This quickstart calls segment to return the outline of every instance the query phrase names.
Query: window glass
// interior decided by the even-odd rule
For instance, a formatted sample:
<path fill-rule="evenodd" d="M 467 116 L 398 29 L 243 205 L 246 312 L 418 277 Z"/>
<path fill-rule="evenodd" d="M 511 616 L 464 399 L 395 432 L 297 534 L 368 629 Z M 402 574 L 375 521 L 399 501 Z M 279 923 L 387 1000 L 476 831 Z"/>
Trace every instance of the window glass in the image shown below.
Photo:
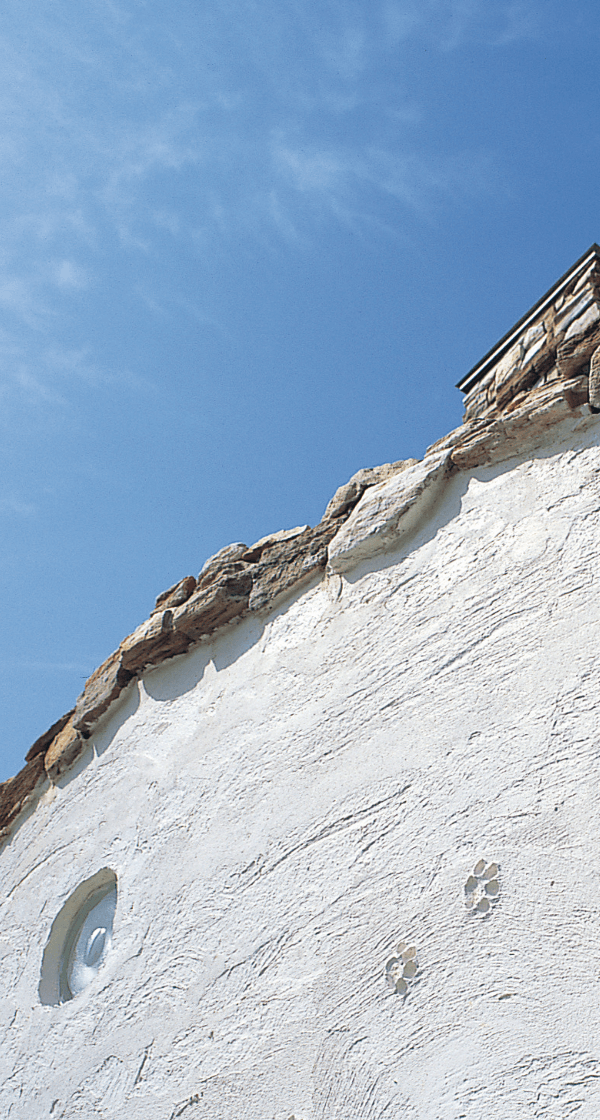
<path fill-rule="evenodd" d="M 110 947 L 117 896 L 116 886 L 112 886 L 102 894 L 98 892 L 79 915 L 65 949 L 61 981 L 61 995 L 63 999 L 73 998 L 87 987 L 98 971 Z"/>
<path fill-rule="evenodd" d="M 105 867 L 79 885 L 68 898 L 54 919 L 43 954 L 38 992 L 41 1002 L 46 1005 L 55 1005 L 71 1000 L 87 988 L 102 966 L 110 950 L 117 899 L 117 877 L 114 871 Z"/>

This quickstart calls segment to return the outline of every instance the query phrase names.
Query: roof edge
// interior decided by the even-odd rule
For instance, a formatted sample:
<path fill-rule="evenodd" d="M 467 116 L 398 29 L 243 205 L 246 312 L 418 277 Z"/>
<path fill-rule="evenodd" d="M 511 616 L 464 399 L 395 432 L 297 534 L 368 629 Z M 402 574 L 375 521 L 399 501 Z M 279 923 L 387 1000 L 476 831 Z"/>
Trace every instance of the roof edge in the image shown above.
<path fill-rule="evenodd" d="M 476 364 L 467 374 L 456 383 L 456 387 L 466 394 L 486 372 L 494 362 L 499 360 L 508 349 L 518 334 L 527 326 L 528 322 L 536 316 L 578 273 L 583 271 L 586 265 L 595 259 L 600 261 L 600 246 L 594 242 L 590 247 L 516 323 L 508 331 Z"/>

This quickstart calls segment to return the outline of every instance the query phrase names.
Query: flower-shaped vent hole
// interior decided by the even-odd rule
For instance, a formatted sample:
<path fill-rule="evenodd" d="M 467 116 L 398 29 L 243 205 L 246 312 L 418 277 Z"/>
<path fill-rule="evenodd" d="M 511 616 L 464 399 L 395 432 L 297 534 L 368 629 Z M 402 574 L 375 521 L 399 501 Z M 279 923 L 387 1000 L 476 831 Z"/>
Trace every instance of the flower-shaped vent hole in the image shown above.
<path fill-rule="evenodd" d="M 65 1002 L 80 994 L 91 982 L 99 970 L 110 948 L 117 897 L 116 875 L 112 870 L 105 868 L 78 886 L 62 908 L 53 923 L 43 957 L 39 993 L 41 1003 L 53 1005 Z"/>
<path fill-rule="evenodd" d="M 465 902 L 466 908 L 472 913 L 482 916 L 489 914 L 497 901 L 500 893 L 499 873 L 499 867 L 497 863 L 488 864 L 482 859 L 476 863 L 472 874 L 468 876 L 464 886 Z"/>
<path fill-rule="evenodd" d="M 407 995 L 412 982 L 417 977 L 419 970 L 416 947 L 410 945 L 402 940 L 397 947 L 396 954 L 387 961 L 385 968 L 385 975 L 388 986 L 394 989 L 397 994 Z"/>

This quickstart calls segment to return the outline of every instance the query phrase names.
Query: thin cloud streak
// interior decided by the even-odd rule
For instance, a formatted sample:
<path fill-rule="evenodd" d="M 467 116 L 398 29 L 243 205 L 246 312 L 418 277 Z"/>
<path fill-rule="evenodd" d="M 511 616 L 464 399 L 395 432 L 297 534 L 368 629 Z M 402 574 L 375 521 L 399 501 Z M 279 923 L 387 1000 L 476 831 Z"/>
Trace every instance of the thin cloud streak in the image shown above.
<path fill-rule="evenodd" d="M 48 240 L 67 228 L 78 241 L 96 238 L 105 219 L 117 230 L 129 249 L 147 252 L 151 241 L 152 215 L 161 211 L 145 203 L 148 182 L 166 173 L 176 177 L 185 169 L 201 168 L 223 196 L 226 211 L 230 176 L 244 172 L 250 199 L 260 190 L 268 197 L 273 187 L 268 159 L 268 135 L 274 128 L 295 129 L 307 133 L 312 147 L 311 126 L 315 111 L 343 116 L 369 101 L 368 70 L 378 73 L 381 51 L 418 33 L 434 40 L 440 50 L 456 49 L 471 34 L 500 42 L 509 42 L 519 35 L 531 34 L 532 6 L 522 2 L 498 4 L 492 21 L 482 0 L 434 0 L 418 4 L 406 1 L 381 5 L 378 18 L 366 30 L 358 5 L 325 4 L 320 21 L 314 21 L 314 4 L 297 4 L 288 17 L 277 16 L 269 4 L 261 17 L 253 7 L 249 22 L 255 33 L 235 36 L 235 22 L 226 8 L 221 17 L 204 17 L 214 38 L 229 39 L 237 45 L 238 67 L 243 66 L 247 44 L 257 67 L 270 65 L 271 81 L 281 78 L 279 98 L 252 122 L 257 129 L 250 144 L 244 142 L 248 109 L 259 95 L 240 73 L 226 73 L 223 63 L 213 68 L 202 65 L 213 58 L 215 46 L 208 42 L 205 59 L 198 58 L 195 73 L 179 81 L 172 68 L 158 58 L 145 56 L 134 35 L 131 9 L 105 9 L 105 28 L 118 20 L 120 34 L 126 27 L 124 56 L 130 53 L 129 72 L 120 76 L 142 90 L 142 95 L 132 109 L 132 119 L 116 119 L 80 109 L 69 89 L 62 92 L 37 71 L 32 50 L 7 50 L 13 64 L 4 80 L 3 104 L 8 101 L 13 127 L 6 142 L 19 168 L 31 167 L 31 154 L 19 141 L 19 135 L 31 135 L 32 120 L 39 120 L 38 141 L 52 153 L 47 172 L 33 178 L 24 201 L 33 204 L 29 213 L 22 211 L 21 220 L 37 226 L 38 236 Z M 280 41 L 296 27 L 303 37 L 300 54 L 309 58 L 314 69 L 308 92 L 302 64 L 296 73 L 281 53 Z M 100 64 L 91 49 L 84 50 L 64 32 L 53 31 L 55 46 L 62 43 L 62 53 L 77 61 L 89 81 Z M 168 220 L 174 236 L 188 227 L 184 212 L 172 210 Z M 404 112 L 408 120 L 418 118 L 419 106 L 395 107 L 396 125 Z M 160 75 L 156 94 L 149 91 L 148 70 Z M 218 221 L 217 208 L 205 205 L 203 219 Z M 160 87 L 167 87 L 172 108 L 166 113 Z M 390 155 L 403 140 L 390 134 Z M 140 107 L 148 119 L 144 123 L 133 119 Z M 10 98 L 6 89 L 16 85 L 20 96 Z M 49 195 L 55 197 L 54 207 L 48 205 Z"/>
<path fill-rule="evenodd" d="M 14 496 L 4 496 L 0 498 L 0 515 L 13 515 L 19 517 L 29 518 L 33 516 L 37 513 L 37 508 L 35 504 L 23 500 Z"/>
<path fill-rule="evenodd" d="M 476 195 L 497 193 L 497 169 L 492 155 L 484 152 L 464 152 L 444 159 L 430 160 L 418 154 L 395 155 L 383 150 L 345 151 L 294 149 L 278 143 L 274 149 L 273 158 L 282 176 L 293 189 L 302 195 L 309 196 L 336 215 L 347 212 L 352 199 L 351 211 L 364 197 L 366 187 L 392 197 L 404 206 L 424 218 L 430 218 L 444 199 L 458 200 Z"/>
<path fill-rule="evenodd" d="M 80 386 L 110 394 L 117 399 L 124 394 L 142 394 L 146 397 L 157 396 L 157 386 L 148 378 L 125 366 L 115 369 L 104 367 L 94 361 L 91 348 L 69 349 L 54 345 L 36 345 L 36 340 L 28 344 L 20 344 L 6 332 L 0 342 L 0 398 L 4 411 L 2 426 L 7 436 L 11 434 L 14 410 L 17 405 L 40 411 L 50 424 L 48 410 L 51 410 L 53 424 L 57 412 L 73 420 L 75 409 L 72 393 L 73 387 Z"/>
<path fill-rule="evenodd" d="M 158 47 L 149 32 L 155 14 L 128 3 L 97 6 L 80 28 L 71 23 L 66 4 L 41 4 L 25 39 L 0 39 L 0 107 L 6 123 L 0 146 L 3 156 L 0 295 L 10 346 L 21 352 L 20 374 L 8 368 L 5 347 L 0 359 L 1 381 L 50 406 L 65 407 L 65 374 L 110 386 L 114 381 L 88 349 L 79 347 L 77 361 L 62 363 L 62 389 L 55 387 L 61 366 L 49 351 L 67 335 L 80 298 L 105 286 L 104 259 L 115 239 L 124 260 L 148 261 L 147 270 L 159 269 L 167 236 L 179 250 L 206 258 L 241 236 L 265 248 L 278 243 L 295 252 L 319 238 L 322 222 L 332 221 L 361 236 L 402 236 L 407 213 L 429 222 L 448 205 L 497 192 L 503 176 L 492 151 L 423 152 L 419 132 L 428 122 L 417 93 L 403 93 L 403 49 L 417 36 L 441 53 L 456 50 L 468 40 L 503 45 L 534 34 L 539 7 L 527 0 L 500 0 L 491 12 L 488 0 L 387 0 L 367 10 L 362 4 L 300 0 L 290 8 L 232 1 L 196 13 L 193 23 L 175 19 Z M 149 308 L 162 305 L 158 284 L 131 282 L 131 295 Z M 377 211 L 382 195 L 399 205 L 383 222 Z"/>

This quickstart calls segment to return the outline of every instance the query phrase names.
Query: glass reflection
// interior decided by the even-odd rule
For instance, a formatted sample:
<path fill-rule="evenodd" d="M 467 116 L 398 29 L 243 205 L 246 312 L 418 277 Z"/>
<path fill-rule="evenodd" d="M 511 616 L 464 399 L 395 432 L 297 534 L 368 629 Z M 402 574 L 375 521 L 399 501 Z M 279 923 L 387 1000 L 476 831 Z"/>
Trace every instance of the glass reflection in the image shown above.
<path fill-rule="evenodd" d="M 117 899 L 116 885 L 110 885 L 92 896 L 79 914 L 64 950 L 61 980 L 61 1000 L 71 999 L 80 993 L 88 986 L 99 970 L 110 948 L 112 931 Z"/>

